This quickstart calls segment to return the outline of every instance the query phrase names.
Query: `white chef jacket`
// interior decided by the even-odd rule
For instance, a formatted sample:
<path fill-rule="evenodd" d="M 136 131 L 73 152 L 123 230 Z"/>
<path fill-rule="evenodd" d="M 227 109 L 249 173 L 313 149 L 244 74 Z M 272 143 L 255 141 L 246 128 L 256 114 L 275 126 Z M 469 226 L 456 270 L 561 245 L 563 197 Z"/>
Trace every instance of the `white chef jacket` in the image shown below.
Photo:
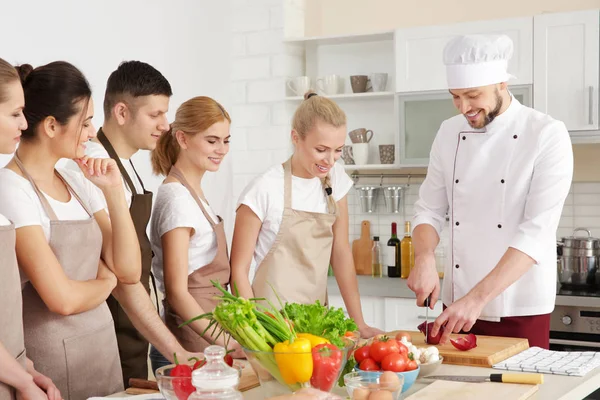
<path fill-rule="evenodd" d="M 563 206 L 571 185 L 573 170 L 573 158 L 571 141 L 565 125 L 549 116 L 521 104 L 513 97 L 509 108 L 482 130 L 472 129 L 462 114 L 443 122 L 433 143 L 427 176 L 421 187 L 415 210 L 414 227 L 429 223 L 440 235 L 447 211 L 450 219 L 450 249 L 446 260 L 442 299 L 446 306 L 463 297 L 493 269 L 510 246 L 530 256 L 537 263 L 517 281 L 484 307 L 481 317 L 493 320 L 502 317 L 550 314 L 554 308 L 557 276 L 556 261 L 556 232 Z"/>

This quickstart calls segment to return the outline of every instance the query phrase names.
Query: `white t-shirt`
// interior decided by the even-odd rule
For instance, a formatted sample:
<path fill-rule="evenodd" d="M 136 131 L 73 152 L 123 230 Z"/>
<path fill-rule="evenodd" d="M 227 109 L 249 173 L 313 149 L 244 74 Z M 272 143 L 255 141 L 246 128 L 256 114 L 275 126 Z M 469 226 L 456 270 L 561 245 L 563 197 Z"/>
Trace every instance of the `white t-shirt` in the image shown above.
<path fill-rule="evenodd" d="M 50 220 L 43 207 L 32 185 L 27 179 L 8 169 L 0 169 L 0 212 L 15 224 L 15 228 L 37 225 L 42 226 L 45 236 L 49 240 L 50 230 Z M 106 208 L 105 202 L 100 189 L 84 177 L 82 173 L 77 173 L 67 168 L 56 168 L 93 214 Z M 59 220 L 83 220 L 90 217 L 75 197 L 71 195 L 70 201 L 65 203 L 54 199 L 43 193 L 50 205 Z"/>
<path fill-rule="evenodd" d="M 150 239 L 154 256 L 152 262 L 152 270 L 156 280 L 158 289 L 164 293 L 163 255 L 161 238 L 166 233 L 174 229 L 184 227 L 193 229 L 193 233 L 190 238 L 188 254 L 188 275 L 213 261 L 217 252 L 217 238 L 209 222 L 189 191 L 180 182 L 172 182 L 161 185 L 158 189 L 152 213 L 150 228 Z M 218 218 L 208 205 L 201 200 L 207 212 L 214 222 L 218 222 Z"/>
<path fill-rule="evenodd" d="M 259 218 L 262 222 L 254 254 L 254 260 L 258 266 L 272 247 L 281 224 L 284 208 L 284 172 L 282 164 L 278 164 L 253 180 L 243 191 L 237 204 L 236 209 L 243 204 L 249 207 Z M 292 176 L 292 208 L 296 210 L 321 213 L 328 213 L 326 194 L 318 177 L 308 179 Z M 353 185 L 353 181 L 346 173 L 342 165 L 336 162 L 330 172 L 333 198 L 336 202 L 344 198 Z"/>
<path fill-rule="evenodd" d="M 110 156 L 102 144 L 88 140 L 86 143 L 86 155 L 92 158 L 110 158 Z M 131 164 L 129 159 L 120 158 L 120 160 L 132 181 L 138 194 L 142 194 L 144 193 L 142 185 L 135 172 Z M 132 195 L 131 191 L 124 178 L 122 178 L 125 196 L 128 207 L 131 205 Z M 62 165 L 78 172 L 82 174 L 81 170 L 75 162 L 71 160 L 61 160 Z"/>
<path fill-rule="evenodd" d="M 11 224 L 11 223 L 6 217 L 1 214 L 0 215 L 0 226 L 6 226 Z"/>

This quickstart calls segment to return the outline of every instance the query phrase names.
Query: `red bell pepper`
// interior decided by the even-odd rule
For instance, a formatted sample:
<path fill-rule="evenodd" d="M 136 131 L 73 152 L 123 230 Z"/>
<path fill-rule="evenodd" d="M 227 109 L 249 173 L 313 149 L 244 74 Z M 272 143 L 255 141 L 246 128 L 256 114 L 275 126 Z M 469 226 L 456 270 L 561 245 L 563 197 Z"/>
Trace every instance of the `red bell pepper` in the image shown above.
<path fill-rule="evenodd" d="M 332 389 L 337 380 L 339 374 L 341 370 L 342 358 L 342 353 L 335 345 L 327 343 L 316 345 L 312 350 L 313 366 L 313 373 L 310 382 L 312 387 L 316 388 L 323 391 L 328 392 Z"/>
<path fill-rule="evenodd" d="M 192 369 L 189 365 L 179 364 L 176 354 L 174 354 L 174 358 L 176 366 L 170 372 L 170 377 L 180 378 L 182 379 L 173 379 L 172 385 L 178 400 L 187 400 L 190 395 L 195 391 L 195 387 L 192 384 L 191 378 L 192 374 Z"/>
<path fill-rule="evenodd" d="M 450 339 L 450 341 L 455 348 L 462 351 L 466 351 L 471 349 L 477 347 L 477 343 L 476 336 L 471 333 L 467 335 L 456 339 Z"/>

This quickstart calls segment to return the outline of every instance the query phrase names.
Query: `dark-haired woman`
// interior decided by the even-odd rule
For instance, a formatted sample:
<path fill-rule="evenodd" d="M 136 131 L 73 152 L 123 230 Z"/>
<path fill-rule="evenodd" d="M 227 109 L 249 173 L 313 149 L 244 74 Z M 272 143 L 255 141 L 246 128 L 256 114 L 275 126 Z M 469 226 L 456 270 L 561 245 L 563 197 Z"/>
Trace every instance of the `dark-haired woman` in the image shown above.
<path fill-rule="evenodd" d="M 0 400 L 14 400 L 18 397 L 23 399 L 60 400 L 62 396 L 50 379 L 35 371 L 31 362 L 26 357 L 23 332 L 21 290 L 18 267 L 15 255 L 15 227 L 4 215 L 0 214 L 0 302 L 3 306 L 0 311 Z M 23 91 L 18 74 L 14 67 L 0 58 L 0 154 L 13 154 L 22 132 L 27 128 L 27 123 L 23 115 L 24 101 Z"/>
<path fill-rule="evenodd" d="M 133 283 L 139 281 L 141 260 L 136 234 L 126 204 L 119 171 L 114 161 L 109 159 L 91 159 L 84 156 L 85 143 L 97 134 L 91 123 L 93 108 L 89 84 L 78 69 L 66 62 L 54 62 L 34 69 L 27 65 L 18 67 L 23 87 L 26 107 L 24 111 L 28 126 L 22 133 L 21 144 L 14 157 L 5 169 L 0 170 L 0 212 L 12 220 L 16 228 L 16 256 L 25 284 L 22 291 L 25 345 L 28 354 L 41 372 L 52 378 L 66 400 L 73 400 L 112 394 L 123 389 L 119 357 L 113 322 L 106 300 L 118 281 Z M 83 173 L 54 168 L 60 158 L 75 159 Z M 107 201 L 104 205 L 99 188 Z"/>

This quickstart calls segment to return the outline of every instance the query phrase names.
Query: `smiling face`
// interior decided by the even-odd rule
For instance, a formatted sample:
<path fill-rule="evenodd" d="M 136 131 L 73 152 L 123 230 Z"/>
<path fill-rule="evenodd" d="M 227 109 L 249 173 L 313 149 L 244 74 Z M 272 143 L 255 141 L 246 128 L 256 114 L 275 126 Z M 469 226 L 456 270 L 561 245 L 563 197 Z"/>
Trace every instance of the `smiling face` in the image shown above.
<path fill-rule="evenodd" d="M 483 128 L 492 122 L 502 111 L 504 103 L 500 91 L 506 90 L 506 83 L 501 83 L 477 88 L 459 89 L 454 89 L 450 90 L 455 107 L 463 114 L 472 128 L 479 129 Z"/>
<path fill-rule="evenodd" d="M 198 133 L 194 135 L 189 135 L 179 130 L 176 135 L 182 149 L 180 157 L 186 157 L 191 164 L 200 171 L 209 171 L 214 172 L 218 171 L 221 163 L 229 150 L 230 134 L 230 122 L 226 119 L 215 123 L 203 132 Z"/>
<path fill-rule="evenodd" d="M 47 134 L 51 139 L 51 144 L 52 152 L 60 158 L 67 158 L 71 159 L 84 157 L 87 142 L 96 136 L 96 132 L 92 122 L 94 107 L 93 101 L 90 97 L 89 101 L 85 98 L 76 103 L 76 107 L 79 111 L 70 118 L 65 125 L 61 125 L 52 117 L 47 117 L 43 125 Z"/>
<path fill-rule="evenodd" d="M 169 125 L 166 114 L 169 106 L 169 97 L 164 95 L 151 95 L 147 96 L 143 96 L 133 99 L 129 107 L 129 112 L 124 120 L 123 128 L 127 141 L 132 148 L 144 150 L 153 150 L 156 146 L 158 140 L 163 133 L 169 130 Z"/>
<path fill-rule="evenodd" d="M 5 85 L 3 90 L 6 101 L 0 103 L 0 154 L 10 154 L 14 152 L 21 136 L 21 131 L 27 129 L 27 122 L 23 114 L 24 102 L 24 96 L 22 87 L 20 81 L 16 80 Z"/>
<path fill-rule="evenodd" d="M 313 127 L 306 134 L 302 136 L 296 131 L 292 131 L 292 140 L 296 148 L 295 155 L 306 174 L 311 177 L 325 178 L 336 161 L 340 158 L 345 141 L 346 133 L 346 125 L 336 127 L 319 120 L 317 120 Z"/>

